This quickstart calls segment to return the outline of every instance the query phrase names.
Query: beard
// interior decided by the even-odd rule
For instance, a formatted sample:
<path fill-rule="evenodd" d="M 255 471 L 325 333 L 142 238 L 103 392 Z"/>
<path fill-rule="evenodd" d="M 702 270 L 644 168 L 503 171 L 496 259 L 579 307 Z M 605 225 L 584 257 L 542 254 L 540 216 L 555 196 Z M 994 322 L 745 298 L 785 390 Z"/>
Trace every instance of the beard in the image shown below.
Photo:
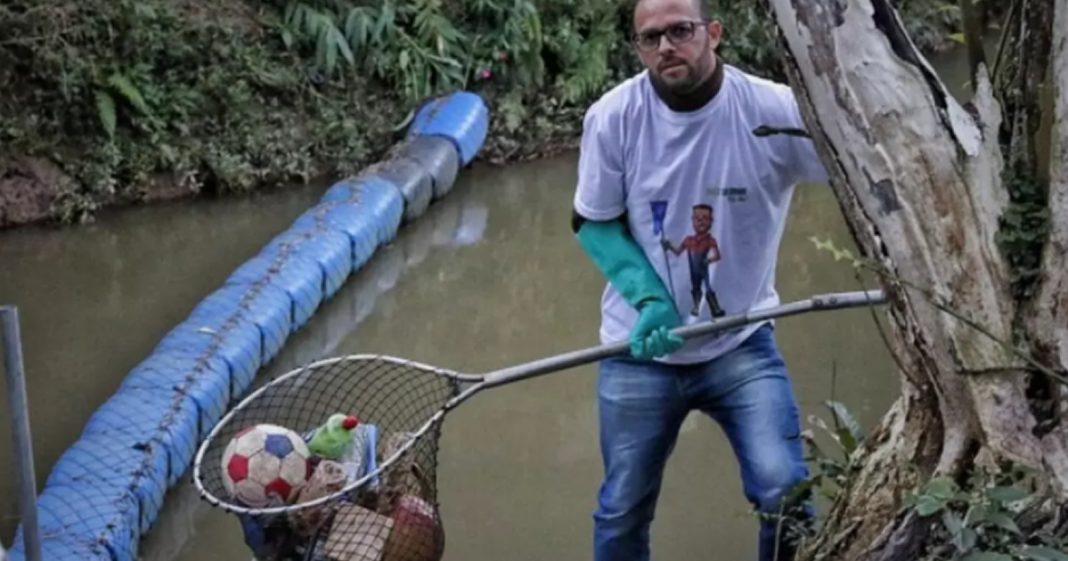
<path fill-rule="evenodd" d="M 709 70 L 711 62 L 704 57 L 695 63 L 691 63 L 680 59 L 672 59 L 661 63 L 655 72 L 651 73 L 651 77 L 660 91 L 679 96 L 684 96 L 696 90 L 711 74 Z"/>

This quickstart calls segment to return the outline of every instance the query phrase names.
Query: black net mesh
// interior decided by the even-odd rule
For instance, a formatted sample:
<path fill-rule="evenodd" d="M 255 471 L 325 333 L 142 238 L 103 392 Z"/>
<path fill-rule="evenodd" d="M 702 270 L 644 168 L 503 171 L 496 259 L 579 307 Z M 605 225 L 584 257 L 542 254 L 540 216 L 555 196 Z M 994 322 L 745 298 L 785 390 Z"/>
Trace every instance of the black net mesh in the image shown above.
<path fill-rule="evenodd" d="M 449 372 L 386 357 L 348 357 L 313 364 L 271 382 L 235 409 L 207 442 L 194 474 L 198 484 L 211 501 L 235 513 L 241 521 L 247 543 L 258 561 L 307 560 L 326 561 L 428 561 L 440 559 L 444 548 L 444 533 L 438 510 L 436 475 L 440 419 L 419 436 L 415 436 L 465 385 L 460 378 Z M 315 429 L 326 426 L 331 417 L 355 416 L 358 422 L 342 452 L 316 453 Z M 306 465 L 299 442 L 293 452 L 279 442 L 278 429 L 246 430 L 266 424 L 290 429 L 290 442 L 298 435 L 311 449 Z M 286 466 L 304 466 L 308 471 L 296 474 Z M 265 434 L 274 434 L 272 444 L 266 444 Z"/>

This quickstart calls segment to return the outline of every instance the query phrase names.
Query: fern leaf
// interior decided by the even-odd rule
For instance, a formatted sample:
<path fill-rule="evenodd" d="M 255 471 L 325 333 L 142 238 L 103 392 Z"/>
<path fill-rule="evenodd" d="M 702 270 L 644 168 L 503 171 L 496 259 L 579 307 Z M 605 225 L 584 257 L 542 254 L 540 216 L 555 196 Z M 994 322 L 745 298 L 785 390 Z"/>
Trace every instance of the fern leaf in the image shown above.
<path fill-rule="evenodd" d="M 345 28 L 345 34 L 352 49 L 361 50 L 369 45 L 371 22 L 375 19 L 371 9 L 364 7 L 355 7 L 349 13 L 346 19 Z"/>
<path fill-rule="evenodd" d="M 311 8 L 302 4 L 302 10 L 305 12 L 303 17 L 305 26 L 305 31 L 308 36 L 314 38 L 320 36 L 320 30 L 323 24 L 323 15 Z"/>
<path fill-rule="evenodd" d="M 355 59 L 352 51 L 349 46 L 347 40 L 340 30 L 335 27 L 331 27 L 330 33 L 331 37 L 331 42 L 335 45 L 335 49 L 340 52 L 345 59 L 350 65 L 355 63 Z"/>
<path fill-rule="evenodd" d="M 329 44 L 330 38 L 328 33 L 322 33 L 317 36 L 316 45 L 316 52 L 315 57 L 317 68 L 324 70 L 329 71 L 329 59 L 331 54 L 333 54 L 333 47 Z"/>
<path fill-rule="evenodd" d="M 387 1 L 383 6 L 381 11 L 379 17 L 374 35 L 377 42 L 381 42 L 385 37 L 388 37 L 390 32 L 395 31 L 396 8 L 392 1 Z"/>
<path fill-rule="evenodd" d="M 114 100 L 110 94 L 103 90 L 98 89 L 95 93 L 95 98 L 98 116 L 105 131 L 109 138 L 114 138 L 117 122 L 116 110 Z"/>
<path fill-rule="evenodd" d="M 300 18 L 302 17 L 301 4 L 299 3 L 292 2 L 287 3 L 285 11 L 283 15 L 283 26 L 292 29 L 299 30 L 301 26 Z"/>
<path fill-rule="evenodd" d="M 129 79 L 124 74 L 118 73 L 114 73 L 108 78 L 108 83 L 142 114 L 150 117 L 152 113 L 140 92 Z"/>
<path fill-rule="evenodd" d="M 838 427 L 840 423 L 845 428 L 845 432 L 839 429 L 843 442 L 846 443 L 847 452 L 851 453 L 858 443 L 864 439 L 864 434 L 859 423 L 845 405 L 836 401 L 827 401 L 826 404 L 831 411 L 835 418 L 835 426 Z"/>

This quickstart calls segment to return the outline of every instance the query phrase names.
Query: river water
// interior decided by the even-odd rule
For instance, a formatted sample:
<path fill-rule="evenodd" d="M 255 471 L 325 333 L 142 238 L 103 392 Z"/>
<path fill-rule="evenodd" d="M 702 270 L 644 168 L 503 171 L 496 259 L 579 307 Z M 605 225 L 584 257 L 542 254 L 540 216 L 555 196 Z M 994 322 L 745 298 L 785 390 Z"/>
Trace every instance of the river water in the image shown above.
<path fill-rule="evenodd" d="M 462 173 L 455 189 L 355 275 L 263 372 L 268 378 L 318 358 L 353 353 L 384 353 L 461 371 L 482 372 L 596 344 L 599 295 L 605 283 L 574 241 L 568 224 L 577 156 L 569 155 L 500 169 L 478 165 Z M 319 197 L 323 184 L 224 201 L 197 201 L 107 212 L 95 224 L 60 230 L 38 227 L 0 233 L 0 303 L 17 304 L 21 313 L 38 480 L 43 483 L 57 457 L 76 438 L 85 420 L 171 327 L 184 319 L 193 306 Z M 587 559 L 601 468 L 597 439 L 594 365 L 484 392 L 450 415 L 442 441 L 438 477 L 449 560 Z M 660 559 L 753 558 L 756 524 L 742 495 L 736 462 L 717 425 L 695 414 L 688 419 L 668 465 L 653 534 L 653 550 Z M 829 418 L 824 402 L 832 396 L 853 410 L 865 430 L 876 424 L 897 393 L 897 379 L 870 310 L 848 310 L 781 319 L 776 332 L 804 415 Z M 797 189 L 780 253 L 778 285 L 783 301 L 860 288 L 850 266 L 815 246 L 814 237 L 852 250 L 853 244 L 829 187 L 805 184 Z M 236 519 L 200 502 L 188 483 L 170 492 L 164 514 L 141 546 L 143 559 L 157 561 L 248 560 Z M 0 416 L 0 541 L 9 545 L 18 519 L 7 416 Z M 957 55 L 934 61 L 956 91 L 966 79 L 962 61 Z"/>

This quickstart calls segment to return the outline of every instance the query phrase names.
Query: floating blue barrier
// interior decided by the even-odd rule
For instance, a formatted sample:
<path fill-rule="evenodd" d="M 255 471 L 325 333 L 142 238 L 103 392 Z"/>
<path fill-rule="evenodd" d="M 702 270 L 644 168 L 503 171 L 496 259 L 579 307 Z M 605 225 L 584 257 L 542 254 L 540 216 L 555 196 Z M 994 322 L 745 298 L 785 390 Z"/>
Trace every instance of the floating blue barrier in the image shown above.
<path fill-rule="evenodd" d="M 355 233 L 369 229 L 375 233 L 371 239 L 376 245 L 388 243 L 394 239 L 403 218 L 405 203 L 403 195 L 393 183 L 372 173 L 334 184 L 324 195 L 320 204 L 306 212 L 298 218 L 294 225 L 298 227 L 305 227 L 315 224 L 320 224 L 343 231 L 353 237 Z M 357 225 L 356 221 L 364 224 Z"/>
<path fill-rule="evenodd" d="M 58 460 L 46 482 L 46 486 L 71 486 L 84 485 L 96 488 L 111 487 L 124 490 L 132 495 L 137 501 L 140 513 L 140 532 L 146 532 L 150 529 L 160 510 L 167 487 L 168 457 L 154 442 L 146 446 L 139 446 L 109 437 L 98 435 L 90 435 L 79 439 Z"/>
<path fill-rule="evenodd" d="M 235 399 L 244 394 L 262 363 L 262 335 L 259 327 L 246 318 L 227 312 L 221 303 L 204 303 L 191 317 L 174 328 L 161 340 L 154 352 L 181 351 L 198 356 L 207 356 L 222 359 L 230 368 L 231 399 Z"/>
<path fill-rule="evenodd" d="M 237 269 L 226 281 L 226 285 L 264 284 L 278 288 L 287 293 L 292 300 L 291 315 L 291 331 L 295 331 L 304 325 L 311 317 L 323 299 L 324 275 L 318 264 L 304 256 L 296 254 L 279 255 L 259 255 L 251 259 Z"/>
<path fill-rule="evenodd" d="M 408 139 L 396 149 L 394 157 L 413 160 L 431 176 L 433 184 L 434 199 L 439 199 L 445 196 L 453 188 L 460 166 L 459 155 L 451 141 L 439 136 L 415 136 Z"/>
<path fill-rule="evenodd" d="M 154 391 L 158 393 L 191 400 L 200 412 L 198 439 L 206 436 L 222 416 L 231 400 L 231 388 L 229 367 L 221 358 L 210 356 L 201 356 L 180 351 L 163 351 L 152 355 L 133 369 L 121 384 L 120 389 L 137 389 Z"/>
<path fill-rule="evenodd" d="M 321 228 L 326 226 L 321 213 L 317 211 L 328 207 L 323 203 L 349 202 L 357 200 L 357 182 L 366 181 L 385 183 L 378 178 L 368 178 L 360 177 L 343 179 L 331 185 L 320 199 L 319 204 L 310 208 L 297 219 L 305 218 L 307 214 L 313 216 L 303 224 L 294 223 L 294 228 Z"/>
<path fill-rule="evenodd" d="M 474 159 L 484 142 L 488 132 L 489 116 L 488 110 L 482 98 L 476 94 L 468 92 L 459 92 L 438 98 L 424 105 L 417 113 L 409 129 L 409 136 L 429 135 L 447 138 L 454 144 L 463 165 L 467 165 Z"/>
<path fill-rule="evenodd" d="M 259 329 L 261 338 L 260 351 L 261 357 L 257 369 L 268 362 L 278 353 L 292 330 L 292 300 L 286 292 L 275 286 L 264 283 L 228 283 L 207 296 L 190 315 L 191 320 L 204 319 L 227 320 L 235 318 L 252 323 Z"/>
<path fill-rule="evenodd" d="M 413 222 L 424 214 L 434 198 L 434 180 L 428 171 L 416 161 L 407 157 L 394 157 L 369 170 L 368 175 L 381 178 L 393 184 L 401 193 L 405 202 L 403 218 L 404 223 Z"/>
<path fill-rule="evenodd" d="M 48 561 L 112 561 L 111 554 L 102 546 L 96 544 L 80 543 L 66 536 L 44 536 L 42 540 L 42 558 Z M 21 537 L 17 537 L 14 547 L 6 553 L 8 561 L 27 561 Z"/>
<path fill-rule="evenodd" d="M 81 436 L 101 435 L 114 438 L 136 446 L 146 446 L 156 441 L 167 452 L 168 462 L 167 482 L 172 487 L 186 471 L 194 455 L 197 442 L 199 412 L 191 401 L 176 398 L 172 395 L 161 395 L 150 390 L 127 389 L 117 393 L 100 407 L 88 421 Z"/>
<path fill-rule="evenodd" d="M 324 300 L 334 295 L 354 271 L 361 269 L 381 247 L 393 241 L 401 225 L 420 218 L 432 203 L 451 191 L 460 168 L 472 163 L 488 132 L 488 111 L 478 95 L 460 92 L 427 103 L 417 111 L 407 137 L 384 162 L 331 186 L 319 202 L 232 274 L 221 287 L 204 298 L 183 322 L 171 329 L 149 356 L 126 376 L 118 391 L 91 416 L 77 441 L 55 463 L 38 500 L 39 523 L 43 531 L 43 554 L 50 561 L 134 561 L 140 535 L 148 530 L 157 517 L 168 488 L 175 486 L 191 463 L 196 447 L 227 409 L 249 389 L 257 372 L 279 353 L 288 337 L 306 323 Z M 394 284 L 404 262 L 403 252 L 386 250 L 380 266 L 384 271 L 370 291 Z M 12 560 L 25 560 L 21 526 L 9 555 Z M 369 314 L 371 297 L 359 299 L 358 318 Z"/>
<path fill-rule="evenodd" d="M 294 227 L 287 230 L 267 244 L 261 254 L 274 256 L 287 251 L 295 253 L 318 263 L 323 273 L 324 282 L 322 287 L 324 299 L 331 297 L 339 290 L 353 270 L 352 259 L 351 241 L 344 233 L 326 228 L 302 228 Z"/>
<path fill-rule="evenodd" d="M 134 498 L 120 489 L 108 486 L 100 487 L 92 485 L 58 485 L 46 487 L 38 499 L 39 525 L 44 536 L 60 536 L 71 542 L 85 544 L 95 544 L 99 549 L 108 552 L 112 561 L 134 561 L 140 526 L 138 505 Z"/>
<path fill-rule="evenodd" d="M 294 224 L 294 228 L 306 228 L 311 227 L 322 228 L 345 235 L 349 239 L 352 268 L 350 273 L 363 267 L 374 254 L 379 244 L 378 239 L 379 235 L 374 225 L 367 222 L 358 228 L 351 228 L 345 231 L 326 225 L 322 209 L 328 206 L 333 206 L 343 203 L 337 201 L 324 203 L 300 216 Z M 343 190 L 347 191 L 351 188 L 346 185 L 336 185 L 332 189 L 333 195 L 329 191 L 327 196 L 335 196 Z M 321 224 L 318 226 L 311 226 L 315 224 Z"/>

